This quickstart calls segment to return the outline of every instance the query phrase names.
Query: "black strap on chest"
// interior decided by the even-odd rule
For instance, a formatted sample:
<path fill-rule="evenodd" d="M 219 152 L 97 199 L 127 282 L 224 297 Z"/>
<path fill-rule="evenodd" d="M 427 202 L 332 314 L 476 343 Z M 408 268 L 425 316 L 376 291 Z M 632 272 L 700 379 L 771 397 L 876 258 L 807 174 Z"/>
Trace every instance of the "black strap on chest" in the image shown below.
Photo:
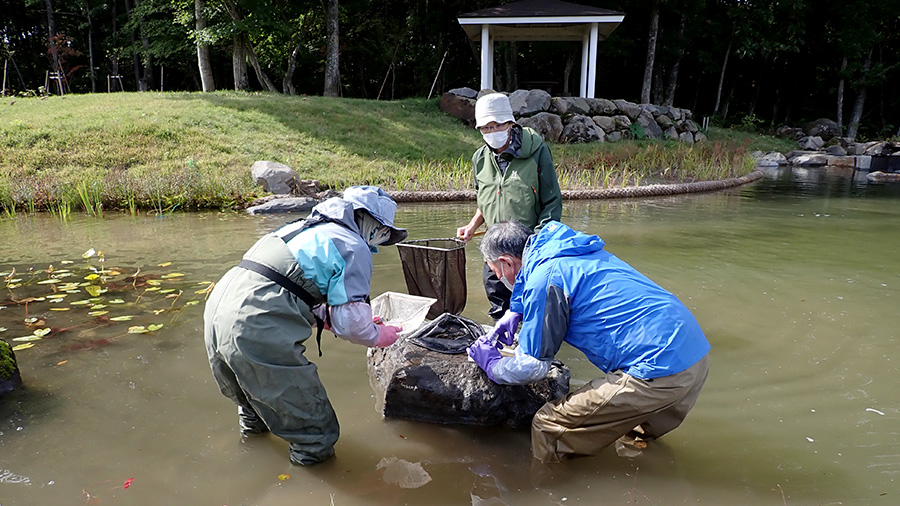
<path fill-rule="evenodd" d="M 242 259 L 237 266 L 257 273 L 265 277 L 289 291 L 301 299 L 312 309 L 316 304 L 315 300 L 311 294 L 299 285 L 282 274 L 263 264 L 247 259 Z M 322 357 L 321 344 L 321 336 L 325 322 L 313 313 L 316 321 L 316 339 L 319 356 Z M 328 316 L 328 311 L 326 311 L 326 319 Z"/>

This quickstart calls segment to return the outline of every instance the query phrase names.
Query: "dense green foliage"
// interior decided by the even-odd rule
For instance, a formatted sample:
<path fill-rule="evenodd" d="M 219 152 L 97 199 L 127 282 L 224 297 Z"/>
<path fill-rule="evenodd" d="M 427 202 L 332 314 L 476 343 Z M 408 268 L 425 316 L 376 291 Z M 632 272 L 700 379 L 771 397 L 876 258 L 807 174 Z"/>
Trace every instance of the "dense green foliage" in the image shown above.
<path fill-rule="evenodd" d="M 785 124 L 795 126 L 819 117 L 829 117 L 847 126 L 856 121 L 863 136 L 874 137 L 896 136 L 900 122 L 900 88 L 891 84 L 900 80 L 900 0 L 848 0 L 841 2 L 817 2 L 813 0 L 578 0 L 582 4 L 625 12 L 625 20 L 599 48 L 599 74 L 596 96 L 639 101 L 646 64 L 652 6 L 659 5 L 658 45 L 654 62 L 652 103 L 668 103 L 693 110 L 697 116 L 712 116 L 721 125 L 741 124 L 761 130 Z M 257 55 L 261 69 L 280 91 L 321 95 L 325 69 L 325 12 L 323 0 L 198 0 L 209 25 L 197 31 L 194 0 L 8 0 L 0 13 L 0 57 L 7 57 L 7 89 L 21 93 L 40 90 L 58 58 L 71 92 L 103 92 L 120 82 L 106 77 L 120 74 L 124 90 L 200 90 L 196 41 L 210 44 L 212 71 L 217 89 L 233 89 L 232 46 L 241 36 Z M 504 0 L 340 0 L 340 83 L 343 97 L 394 99 L 426 96 L 460 86 L 478 87 L 478 51 L 457 23 L 457 15 L 508 2 Z M 554 93 L 577 92 L 581 44 L 556 42 L 530 43 L 497 43 L 496 88 L 508 91 L 520 83 L 536 80 L 556 82 Z M 248 79 L 249 89 L 266 89 L 251 70 Z M 282 83 L 292 56 L 297 68 L 288 83 Z M 575 64 L 565 83 L 566 64 Z"/>
<path fill-rule="evenodd" d="M 21 98 L 0 109 L 0 212 L 47 210 L 65 215 L 71 212 L 99 213 L 111 209 L 166 211 L 198 208 L 237 207 L 263 194 L 249 174 L 255 160 L 281 161 L 298 171 L 302 179 L 317 179 L 326 186 L 340 189 L 348 185 L 366 183 L 399 190 L 468 189 L 473 184 L 469 157 L 483 141 L 476 131 L 440 112 L 436 99 L 409 99 L 394 101 L 289 96 L 265 93 L 159 93 L 73 94 L 49 99 Z M 786 141 L 749 134 L 736 135 L 710 130 L 711 141 L 691 147 L 680 142 L 626 141 L 615 144 L 551 145 L 563 188 L 576 189 L 631 185 L 649 181 L 680 181 L 723 178 L 747 173 L 747 151 L 754 149 L 787 149 Z"/>

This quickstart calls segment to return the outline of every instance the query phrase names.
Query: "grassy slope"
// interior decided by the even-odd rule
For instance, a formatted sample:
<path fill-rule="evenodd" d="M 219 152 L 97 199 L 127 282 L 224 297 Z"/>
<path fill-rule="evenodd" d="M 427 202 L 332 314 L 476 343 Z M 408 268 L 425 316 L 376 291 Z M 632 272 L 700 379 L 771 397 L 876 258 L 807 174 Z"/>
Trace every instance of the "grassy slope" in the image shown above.
<path fill-rule="evenodd" d="M 279 161 L 292 167 L 305 179 L 316 179 L 336 188 L 365 182 L 397 189 L 464 187 L 470 185 L 469 156 L 482 143 L 477 132 L 438 111 L 436 100 L 412 99 L 392 102 L 225 92 L 221 93 L 124 93 L 80 95 L 42 99 L 11 99 L 0 108 L 0 196 L 5 206 L 30 202 L 40 208 L 66 198 L 73 204 L 89 201 L 85 194 L 116 207 L 191 207 L 235 204 L 260 195 L 248 174 L 254 160 Z M 674 165 L 661 159 L 680 159 L 686 147 L 670 143 L 625 142 L 615 145 L 552 145 L 558 166 L 575 171 L 614 159 L 644 156 L 641 165 Z M 730 146 L 754 149 L 783 149 L 776 141 L 748 135 L 746 140 L 721 132 Z M 607 180 L 615 180 L 615 170 L 634 171 L 611 163 Z M 647 146 L 658 155 L 646 156 Z M 628 177 L 619 177 L 619 184 L 626 184 Z M 682 179 L 698 178 L 689 174 Z M 597 180 L 585 184 L 602 184 Z"/>

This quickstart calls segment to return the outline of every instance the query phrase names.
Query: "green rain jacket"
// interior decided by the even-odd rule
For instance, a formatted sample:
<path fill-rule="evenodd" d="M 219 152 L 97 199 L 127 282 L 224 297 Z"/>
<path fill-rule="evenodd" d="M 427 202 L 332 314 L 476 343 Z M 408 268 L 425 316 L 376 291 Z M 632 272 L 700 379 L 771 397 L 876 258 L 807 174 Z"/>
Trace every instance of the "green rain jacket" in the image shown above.
<path fill-rule="evenodd" d="M 501 174 L 496 155 L 487 144 L 477 150 L 472 158 L 477 196 L 477 205 L 483 215 L 487 227 L 499 221 L 516 220 L 538 232 L 548 222 L 561 219 L 562 198 L 550 150 L 539 133 L 530 128 L 513 125 L 521 131 L 521 146 L 515 153 L 509 149 L 498 155 L 510 161 L 508 167 Z"/>

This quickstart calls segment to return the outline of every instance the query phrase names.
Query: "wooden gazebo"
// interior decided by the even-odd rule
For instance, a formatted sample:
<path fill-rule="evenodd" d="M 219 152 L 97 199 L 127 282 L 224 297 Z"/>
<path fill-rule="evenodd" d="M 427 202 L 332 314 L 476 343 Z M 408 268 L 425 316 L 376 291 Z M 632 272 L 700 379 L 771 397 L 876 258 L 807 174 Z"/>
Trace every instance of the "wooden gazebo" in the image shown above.
<path fill-rule="evenodd" d="M 458 21 L 471 40 L 481 43 L 481 89 L 493 88 L 494 41 L 582 41 L 582 50 L 580 97 L 595 98 L 597 43 L 606 39 L 624 19 L 625 13 L 555 0 L 522 0 L 517 2 L 459 15 Z"/>

